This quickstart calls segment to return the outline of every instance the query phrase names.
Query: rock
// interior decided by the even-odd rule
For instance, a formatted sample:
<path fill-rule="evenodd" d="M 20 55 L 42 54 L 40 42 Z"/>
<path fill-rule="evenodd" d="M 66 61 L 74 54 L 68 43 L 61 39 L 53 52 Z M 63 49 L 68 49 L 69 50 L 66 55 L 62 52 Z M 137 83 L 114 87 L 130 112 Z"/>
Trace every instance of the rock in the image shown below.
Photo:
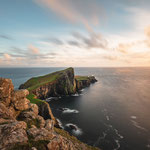
<path fill-rule="evenodd" d="M 76 138 L 71 136 L 63 130 L 56 128 L 57 123 L 59 128 L 59 123 L 53 115 L 49 105 L 47 102 L 39 101 L 38 106 L 35 104 L 31 104 L 29 100 L 26 99 L 26 97 L 29 93 L 28 90 L 19 90 L 15 91 L 11 80 L 7 79 L 0 78 L 0 149 L 3 150 L 14 149 L 12 148 L 19 149 L 29 149 L 36 150 L 40 147 L 41 149 L 50 150 L 79 150 L 77 149 L 86 150 L 92 150 L 84 144 L 74 139 Z M 59 94 L 63 93 L 68 94 L 74 91 L 74 85 L 76 85 L 71 69 L 69 69 L 64 73 L 60 72 L 61 77 L 55 85 L 54 92 L 55 94 Z M 64 84 L 67 88 L 61 89 Z M 46 118 L 50 118 L 51 119 L 43 120 Z M 72 125 L 70 128 L 75 129 Z M 66 81 L 60 81 L 65 79 Z M 61 82 L 59 86 L 57 85 Z M 55 124 L 55 129 L 54 127 Z"/>
<path fill-rule="evenodd" d="M 65 138 L 62 137 L 62 136 L 58 136 L 54 138 L 48 143 L 47 147 L 48 149 L 49 150 L 79 150 L 75 148 L 74 144 L 70 141 L 69 141 Z"/>
<path fill-rule="evenodd" d="M 37 115 L 33 112 L 26 110 L 28 111 L 22 111 L 17 118 L 19 120 L 29 121 L 28 120 L 36 119 Z"/>
<path fill-rule="evenodd" d="M 79 91 L 84 88 L 90 86 L 91 83 L 93 83 L 97 82 L 96 78 L 93 76 L 87 76 L 89 77 L 85 76 L 76 76 L 76 87 L 77 91 Z"/>
<path fill-rule="evenodd" d="M 72 124 L 70 124 L 69 127 L 71 130 L 77 130 L 77 126 Z"/>
<path fill-rule="evenodd" d="M 36 104 L 32 104 L 30 102 L 29 106 L 29 109 L 26 110 L 21 112 L 18 117 L 19 120 L 24 120 L 28 121 L 29 120 L 36 119 L 38 115 L 38 106 Z"/>
<path fill-rule="evenodd" d="M 0 125 L 0 149 L 7 150 L 7 149 L 12 147 L 16 144 L 20 143 L 22 144 L 27 143 L 28 139 L 26 132 L 26 127 L 27 127 L 25 122 L 21 121 L 17 122 L 19 121 L 16 121 L 14 122 L 2 125 Z"/>
<path fill-rule="evenodd" d="M 14 105 L 15 109 L 22 111 L 23 110 L 29 109 L 29 104 L 30 102 L 27 98 L 26 100 L 26 96 L 29 94 L 28 90 L 17 90 L 19 91 L 15 91 L 12 98 L 12 101 Z"/>
<path fill-rule="evenodd" d="M 6 107 L 7 106 L 3 104 L 5 103 L 0 102 L 0 118 L 9 119 L 14 119 L 14 117 L 12 111 L 11 111 Z"/>
<path fill-rule="evenodd" d="M 9 106 L 11 102 L 11 97 L 13 90 L 14 92 L 14 87 L 11 80 L 9 79 L 0 78 L 0 102 L 2 102 L 7 106 Z"/>
<path fill-rule="evenodd" d="M 53 131 L 54 129 L 54 121 L 49 119 L 47 119 L 45 123 L 45 129 L 50 130 L 48 131 Z"/>
<path fill-rule="evenodd" d="M 38 120 L 40 124 L 40 128 L 43 128 L 45 125 L 45 121 L 42 116 L 39 116 L 38 114 L 37 119 Z"/>
<path fill-rule="evenodd" d="M 35 104 L 30 103 L 30 110 L 34 112 L 34 114 L 38 115 L 39 111 L 38 108 L 39 107 Z"/>
<path fill-rule="evenodd" d="M 50 140 L 54 138 L 56 136 L 51 132 L 49 131 L 44 128 L 38 129 L 40 128 L 29 128 L 31 129 L 27 130 L 28 135 L 31 136 L 34 141 L 43 140 Z"/>
<path fill-rule="evenodd" d="M 50 119 L 54 120 L 55 123 L 56 121 L 55 117 L 54 117 L 50 107 L 48 103 L 46 102 L 42 102 L 44 103 L 39 103 L 38 105 L 39 111 L 39 115 L 42 116 L 46 121 L 46 119 Z"/>

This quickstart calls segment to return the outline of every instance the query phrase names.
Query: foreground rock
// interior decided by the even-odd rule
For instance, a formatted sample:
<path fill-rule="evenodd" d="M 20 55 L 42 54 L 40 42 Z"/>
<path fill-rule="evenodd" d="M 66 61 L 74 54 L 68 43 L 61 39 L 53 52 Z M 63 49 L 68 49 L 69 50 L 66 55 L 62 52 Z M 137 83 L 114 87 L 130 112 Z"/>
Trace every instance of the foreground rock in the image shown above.
<path fill-rule="evenodd" d="M 29 94 L 27 90 L 23 90 L 15 91 L 12 83 L 11 80 L 7 79 L 0 78 L 0 149 L 3 150 L 80 150 L 85 150 L 98 149 L 89 146 L 79 141 L 74 137 L 69 135 L 66 131 L 54 127 L 55 122 L 54 118 L 48 119 L 47 120 L 43 118 L 43 117 L 39 115 L 39 107 L 35 104 L 31 104 L 27 98 L 26 100 L 26 96 Z"/>

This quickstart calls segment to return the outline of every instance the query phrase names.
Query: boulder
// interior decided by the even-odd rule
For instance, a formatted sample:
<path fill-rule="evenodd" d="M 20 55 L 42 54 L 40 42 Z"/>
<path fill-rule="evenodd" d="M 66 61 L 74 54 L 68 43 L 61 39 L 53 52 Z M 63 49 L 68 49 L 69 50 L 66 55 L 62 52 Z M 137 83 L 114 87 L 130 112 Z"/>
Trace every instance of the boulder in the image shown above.
<path fill-rule="evenodd" d="M 13 103 L 16 110 L 21 110 L 19 111 L 25 110 L 31 108 L 29 107 L 30 101 L 25 97 L 29 94 L 28 90 L 17 90 L 19 91 L 15 91 L 12 97 L 12 103 Z"/>
<path fill-rule="evenodd" d="M 35 115 L 38 115 L 39 111 L 38 108 L 39 107 L 35 104 L 30 103 L 30 110 L 34 112 Z"/>
<path fill-rule="evenodd" d="M 48 118 L 45 122 L 45 129 L 47 129 L 49 131 L 53 131 L 54 129 L 54 121 L 49 119 Z"/>
<path fill-rule="evenodd" d="M 31 129 L 27 130 L 28 135 L 33 138 L 31 139 L 35 141 L 44 140 L 50 140 L 54 138 L 56 136 L 51 132 L 49 131 L 44 128 L 39 128 L 41 129 L 37 128 L 33 127 L 35 128 L 29 128 Z"/>
<path fill-rule="evenodd" d="M 0 125 L 0 149 L 7 150 L 12 147 L 16 144 L 20 144 L 18 143 L 24 144 L 28 142 L 28 138 L 26 132 L 26 128 L 27 126 L 25 122 L 21 121 L 16 121 L 6 124 Z"/>
<path fill-rule="evenodd" d="M 2 102 L 7 106 L 9 106 L 11 102 L 11 96 L 14 90 L 14 87 L 11 80 L 9 79 L 0 78 L 0 102 Z"/>
<path fill-rule="evenodd" d="M 9 119 L 14 119 L 14 116 L 12 115 L 14 115 L 11 110 L 10 110 L 6 107 L 7 106 L 3 104 L 5 103 L 0 102 L 0 118 Z"/>

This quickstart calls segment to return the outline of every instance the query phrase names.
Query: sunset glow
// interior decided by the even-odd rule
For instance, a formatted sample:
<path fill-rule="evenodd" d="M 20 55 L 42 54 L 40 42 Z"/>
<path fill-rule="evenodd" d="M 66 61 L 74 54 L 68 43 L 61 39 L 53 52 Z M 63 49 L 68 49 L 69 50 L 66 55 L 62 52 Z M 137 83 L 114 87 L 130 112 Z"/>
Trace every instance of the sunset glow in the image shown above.
<path fill-rule="evenodd" d="M 126 67 L 141 66 L 150 66 L 150 0 L 104 0 L 26 0 L 22 1 L 18 0 L 6 0 L 0 2 L 0 67 L 60 67 L 64 66 L 83 67 L 120 67 L 128 66 Z"/>

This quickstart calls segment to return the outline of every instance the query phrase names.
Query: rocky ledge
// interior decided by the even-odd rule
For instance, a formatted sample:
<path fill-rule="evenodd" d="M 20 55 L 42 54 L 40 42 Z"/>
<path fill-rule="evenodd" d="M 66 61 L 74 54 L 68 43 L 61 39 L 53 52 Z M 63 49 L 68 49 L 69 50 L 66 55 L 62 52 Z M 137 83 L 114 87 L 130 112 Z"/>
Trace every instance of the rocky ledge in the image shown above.
<path fill-rule="evenodd" d="M 15 91 L 11 80 L 9 79 L 0 78 L 0 149 L 3 150 L 80 150 L 87 150 L 98 149 L 89 146 L 77 140 L 75 137 L 71 136 L 65 131 L 61 129 L 54 127 L 54 123 L 55 123 L 53 119 L 44 119 L 43 117 L 39 115 L 39 108 L 36 104 L 32 104 L 26 97 L 29 93 L 28 90 L 19 90 Z"/>

